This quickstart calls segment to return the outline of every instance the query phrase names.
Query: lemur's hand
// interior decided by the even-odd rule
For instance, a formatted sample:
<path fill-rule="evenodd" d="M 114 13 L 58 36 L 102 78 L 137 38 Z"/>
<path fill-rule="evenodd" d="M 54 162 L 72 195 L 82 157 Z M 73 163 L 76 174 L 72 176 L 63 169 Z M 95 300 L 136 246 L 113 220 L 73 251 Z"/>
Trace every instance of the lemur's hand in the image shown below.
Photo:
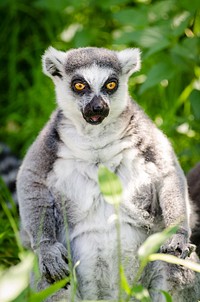
<path fill-rule="evenodd" d="M 189 243 L 188 244 L 188 240 L 186 234 L 180 233 L 176 233 L 178 234 L 173 235 L 173 237 L 168 240 L 167 241 L 164 245 L 161 246 L 160 251 L 161 253 L 165 253 L 174 255 L 180 258 L 184 259 L 187 257 L 189 257 L 191 253 L 195 250 L 195 246 Z"/>
<path fill-rule="evenodd" d="M 69 275 L 69 271 L 67 261 L 67 251 L 65 247 L 60 243 L 56 242 L 52 244 L 45 242 L 46 243 L 41 243 L 39 248 L 37 251 L 37 253 L 39 257 L 39 265 L 41 274 L 46 278 L 48 282 L 52 283 L 55 281 L 61 280 L 62 279 Z"/>

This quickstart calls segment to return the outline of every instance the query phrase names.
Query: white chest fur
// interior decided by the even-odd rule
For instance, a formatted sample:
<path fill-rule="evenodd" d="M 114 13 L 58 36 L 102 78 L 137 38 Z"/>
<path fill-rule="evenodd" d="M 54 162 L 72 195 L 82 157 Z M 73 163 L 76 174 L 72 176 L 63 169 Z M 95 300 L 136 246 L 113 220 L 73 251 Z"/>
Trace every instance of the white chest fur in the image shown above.
<path fill-rule="evenodd" d="M 117 297 L 118 267 L 117 241 L 115 223 L 111 220 L 114 213 L 113 206 L 105 202 L 98 186 L 98 167 L 99 163 L 103 164 L 112 170 L 116 169 L 123 183 L 124 191 L 120 212 L 120 224 L 122 255 L 122 262 L 127 268 L 126 272 L 129 280 L 132 281 L 137 266 L 136 253 L 138 248 L 146 238 L 147 234 L 139 228 L 142 225 L 147 224 L 148 216 L 147 211 L 138 208 L 138 204 L 133 202 L 133 196 L 136 196 L 141 184 L 150 185 L 149 175 L 145 172 L 141 172 L 142 159 L 140 160 L 131 140 L 117 138 L 113 132 L 113 138 L 109 137 L 100 139 L 84 141 L 79 136 L 71 135 L 62 137 L 65 144 L 60 146 L 58 157 L 48 181 L 50 187 L 54 187 L 65 199 L 69 201 L 67 207 L 67 215 L 69 220 L 74 223 L 70 230 L 70 241 L 72 252 L 72 256 L 74 263 L 80 261 L 77 271 L 79 283 L 80 295 L 85 299 L 108 299 Z M 62 240 L 65 245 L 65 235 Z M 140 216 L 139 220 L 133 219 Z M 138 211 L 141 211 L 141 215 L 138 215 Z"/>

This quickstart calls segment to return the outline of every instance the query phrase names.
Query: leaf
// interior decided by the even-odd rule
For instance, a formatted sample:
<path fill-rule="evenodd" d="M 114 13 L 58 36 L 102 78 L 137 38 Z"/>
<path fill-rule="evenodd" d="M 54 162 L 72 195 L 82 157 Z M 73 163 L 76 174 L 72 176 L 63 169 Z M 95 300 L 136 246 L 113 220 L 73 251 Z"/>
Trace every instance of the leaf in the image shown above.
<path fill-rule="evenodd" d="M 148 48 L 153 47 L 158 44 L 161 43 L 168 42 L 168 27 L 164 26 L 158 26 L 160 27 L 154 26 L 152 27 L 147 28 L 144 30 L 142 30 L 134 32 L 134 41 L 140 45 L 140 46 Z"/>
<path fill-rule="evenodd" d="M 125 275 L 123 266 L 121 264 L 120 266 L 120 271 L 121 285 L 124 291 L 129 295 L 131 294 L 131 289 L 128 283 L 127 279 Z"/>
<path fill-rule="evenodd" d="M 167 292 L 163 290 L 160 290 L 161 293 L 165 296 L 166 302 L 173 302 L 172 299 L 171 295 Z"/>
<path fill-rule="evenodd" d="M 172 33 L 174 37 L 177 37 L 183 34 L 188 25 L 191 20 L 191 16 L 189 12 L 187 11 L 183 12 L 180 12 L 182 13 L 176 16 L 175 16 L 173 21 L 172 28 L 173 28 Z"/>
<path fill-rule="evenodd" d="M 166 39 L 164 39 L 164 40 L 157 44 L 157 43 L 150 48 L 144 56 L 145 59 L 153 54 L 154 54 L 160 51 L 169 47 L 170 45 L 170 41 L 169 41 Z"/>
<path fill-rule="evenodd" d="M 193 30 L 195 35 L 199 37 L 200 33 L 200 10 L 196 12 L 196 14 L 194 22 L 194 26 Z"/>
<path fill-rule="evenodd" d="M 149 5 L 148 14 L 149 12 L 149 19 L 154 22 L 159 20 L 161 19 L 162 21 L 164 17 L 165 19 L 167 14 L 168 15 L 173 9 L 174 5 L 174 0 L 165 0 L 163 1 L 156 1 L 151 3 L 151 5 Z M 158 13 L 159 11 L 159 15 Z"/>
<path fill-rule="evenodd" d="M 172 53 L 184 58 L 185 61 L 187 62 L 188 61 L 191 65 L 191 60 L 198 62 L 199 54 L 199 50 L 198 50 L 200 45 L 199 40 L 199 38 L 195 37 L 191 38 L 186 38 L 180 43 L 175 45 L 171 50 Z"/>
<path fill-rule="evenodd" d="M 29 283 L 29 276 L 33 266 L 34 259 L 34 255 L 32 253 L 28 253 L 24 258 L 19 264 L 8 269 L 0 278 L 0 301 L 3 302 L 8 302 L 15 299 L 28 285 Z"/>
<path fill-rule="evenodd" d="M 161 43 L 166 43 L 168 42 L 168 38 L 167 38 L 169 34 L 168 31 L 169 31 L 168 27 L 164 26 L 152 26 L 154 27 L 149 27 L 143 30 L 138 30 L 130 32 L 122 33 L 124 34 L 120 37 L 115 39 L 115 43 L 131 43 L 135 42 L 138 45 L 143 48 L 150 48 Z"/>
<path fill-rule="evenodd" d="M 144 301 L 146 302 L 151 301 L 150 298 L 150 296 L 148 290 L 146 289 L 141 285 L 134 285 L 131 290 L 131 296 L 132 296 L 139 300 L 140 301 Z"/>
<path fill-rule="evenodd" d="M 139 249 L 138 252 L 139 259 L 142 261 L 144 261 L 148 262 L 149 256 L 154 253 L 158 251 L 161 245 L 169 238 L 174 234 L 175 234 L 178 229 L 178 226 L 173 226 L 166 229 L 162 232 L 157 233 L 150 236 L 149 236 Z"/>
<path fill-rule="evenodd" d="M 98 174 L 98 178 L 100 189 L 104 197 L 107 202 L 114 205 L 118 205 L 121 201 L 122 194 L 123 188 L 122 190 L 122 185 L 117 175 L 112 172 L 105 167 L 101 165 L 99 168 Z"/>
<path fill-rule="evenodd" d="M 198 90 L 193 90 L 189 97 L 191 105 L 193 112 L 194 115 L 197 120 L 200 120 L 200 91 Z"/>
<path fill-rule="evenodd" d="M 182 259 L 177 257 L 173 255 L 158 253 L 154 254 L 152 254 L 148 257 L 149 261 L 154 261 L 158 260 L 167 262 L 168 263 L 180 265 L 192 270 L 196 272 L 200 273 L 200 265 L 199 263 L 195 263 L 194 261 Z"/>
<path fill-rule="evenodd" d="M 158 84 L 163 80 L 165 79 L 169 80 L 171 78 L 175 75 L 176 69 L 168 62 L 161 62 L 156 65 L 152 67 L 147 75 L 147 79 L 146 80 L 141 86 L 139 90 L 140 95 L 141 94 L 145 92 L 148 89 Z"/>
<path fill-rule="evenodd" d="M 40 302 L 45 301 L 43 300 L 47 298 L 51 295 L 55 293 L 60 289 L 64 287 L 69 281 L 69 278 L 66 278 L 66 279 L 59 281 L 53 284 L 47 288 L 37 293 L 31 295 L 29 302 Z"/>

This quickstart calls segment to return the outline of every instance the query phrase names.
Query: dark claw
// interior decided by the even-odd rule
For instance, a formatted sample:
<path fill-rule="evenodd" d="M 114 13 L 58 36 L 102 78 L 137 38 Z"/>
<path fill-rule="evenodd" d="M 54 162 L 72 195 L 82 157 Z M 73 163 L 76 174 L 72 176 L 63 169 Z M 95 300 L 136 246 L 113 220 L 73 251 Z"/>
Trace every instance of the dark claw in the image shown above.
<path fill-rule="evenodd" d="M 185 244 L 181 247 L 179 243 L 176 243 L 178 244 L 173 246 L 172 244 L 166 245 L 161 246 L 160 251 L 161 253 L 165 253 L 173 255 L 182 259 L 186 259 L 185 258 L 190 256 L 193 251 L 194 253 L 196 246 L 192 244 Z"/>
<path fill-rule="evenodd" d="M 186 248 L 182 253 L 180 256 L 181 259 L 184 259 L 190 255 L 190 251 L 189 248 Z"/>
<path fill-rule="evenodd" d="M 161 253 L 165 253 L 169 254 L 174 255 L 177 257 L 184 259 L 187 257 L 189 257 L 191 253 L 195 250 L 195 246 L 187 242 L 187 238 L 184 233 L 177 233 L 162 246 L 161 245 L 160 251 Z"/>

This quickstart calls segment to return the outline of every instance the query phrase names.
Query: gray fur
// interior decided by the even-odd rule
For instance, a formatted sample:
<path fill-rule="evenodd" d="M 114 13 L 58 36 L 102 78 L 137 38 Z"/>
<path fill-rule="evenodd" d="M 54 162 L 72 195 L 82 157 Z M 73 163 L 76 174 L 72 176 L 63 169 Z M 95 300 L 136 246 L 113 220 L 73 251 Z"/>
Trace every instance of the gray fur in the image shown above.
<path fill-rule="evenodd" d="M 123 70 L 122 69 L 116 55 L 113 52 L 103 48 L 95 48 L 90 47 L 86 48 L 81 48 L 74 50 L 68 52 L 65 68 L 66 73 L 72 73 L 77 69 L 83 67 L 90 66 L 95 63 L 96 64 L 101 67 L 105 67 L 112 68 L 115 72 L 119 73 Z"/>
<path fill-rule="evenodd" d="M 23 231 L 28 239 L 30 248 L 37 253 L 42 277 L 38 284 L 38 289 L 45 288 L 50 283 L 63 278 L 68 273 L 66 221 L 68 226 L 72 263 L 77 265 L 76 271 L 78 283 L 77 300 L 115 300 L 118 295 L 118 264 L 116 230 L 111 218 L 114 213 L 113 206 L 106 203 L 99 189 L 97 176 L 99 164 L 103 164 L 116 173 L 121 179 L 124 189 L 120 210 L 122 256 L 121 260 L 129 283 L 132 283 L 138 267 L 137 250 L 148 236 L 178 222 L 180 223 L 180 230 L 162 248 L 162 252 L 169 252 L 185 258 L 188 254 L 190 230 L 189 223 L 190 209 L 185 178 L 170 144 L 165 136 L 156 127 L 139 106 L 127 95 L 127 83 L 129 74 L 138 70 L 140 65 L 139 51 L 130 49 L 120 52 L 115 52 L 102 49 L 90 48 L 74 50 L 65 53 L 49 48 L 43 58 L 43 70 L 55 82 L 58 107 L 28 152 L 19 172 L 17 184 L 21 219 Z M 195 273 L 176 267 L 172 269 L 168 266 L 157 262 L 148 266 L 141 280 L 142 284 L 149 289 L 153 302 L 161 302 L 165 299 L 156 289 L 169 290 L 177 302 L 195 301 L 200 297 Z M 110 109 L 109 114 L 97 125 L 92 125 L 84 119 L 81 112 L 96 96 L 101 97 Z M 71 88 L 71 78 L 79 74 L 88 82 L 89 91 L 87 95 L 75 93 Z M 105 94 L 101 88 L 112 73 L 118 77 L 119 87 L 113 94 Z M 47 301 L 56 301 L 62 296 L 70 301 L 70 288 L 63 289 Z M 97 112 L 92 116 L 95 122 L 102 112 Z"/>

